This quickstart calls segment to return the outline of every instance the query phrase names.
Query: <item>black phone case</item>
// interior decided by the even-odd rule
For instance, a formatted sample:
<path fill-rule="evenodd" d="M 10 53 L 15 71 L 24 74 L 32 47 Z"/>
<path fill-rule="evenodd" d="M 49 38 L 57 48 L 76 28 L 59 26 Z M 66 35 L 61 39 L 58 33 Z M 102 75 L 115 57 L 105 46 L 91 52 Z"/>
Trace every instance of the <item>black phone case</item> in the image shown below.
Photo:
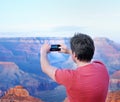
<path fill-rule="evenodd" d="M 57 45 L 51 45 L 50 51 L 60 51 L 61 49 L 59 44 Z"/>

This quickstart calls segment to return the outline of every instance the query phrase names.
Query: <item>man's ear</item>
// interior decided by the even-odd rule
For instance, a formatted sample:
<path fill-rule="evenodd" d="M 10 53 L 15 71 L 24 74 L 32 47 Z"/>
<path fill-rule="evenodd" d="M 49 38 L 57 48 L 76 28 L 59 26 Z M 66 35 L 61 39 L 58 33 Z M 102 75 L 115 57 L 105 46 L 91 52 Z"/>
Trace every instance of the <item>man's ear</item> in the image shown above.
<path fill-rule="evenodd" d="M 75 52 L 72 52 L 72 56 L 75 57 L 76 57 Z"/>
<path fill-rule="evenodd" d="M 72 58 L 75 63 L 77 58 L 75 52 L 72 52 Z"/>

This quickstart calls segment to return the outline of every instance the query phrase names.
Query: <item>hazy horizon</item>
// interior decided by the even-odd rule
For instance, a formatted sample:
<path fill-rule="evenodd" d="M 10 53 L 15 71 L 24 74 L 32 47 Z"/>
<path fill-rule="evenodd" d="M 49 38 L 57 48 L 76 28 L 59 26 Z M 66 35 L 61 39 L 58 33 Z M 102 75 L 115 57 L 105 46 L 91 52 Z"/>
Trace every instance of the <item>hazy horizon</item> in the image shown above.
<path fill-rule="evenodd" d="M 39 32 L 41 31 L 36 32 L 38 31 L 35 32 L 0 32 L 0 38 L 4 38 L 5 37 L 6 38 L 11 37 L 15 37 L 13 38 L 18 37 L 70 37 L 75 36 L 73 35 L 78 32 L 73 31 L 62 31 L 60 32 L 46 31 L 47 32 L 43 31 Z M 106 34 L 101 34 L 95 33 L 97 34 L 92 33 L 80 32 L 79 30 L 79 33 L 82 33 L 90 35 L 93 39 L 96 38 L 108 38 L 108 39 L 118 43 L 120 43 L 119 36 L 118 38 L 119 34 L 109 34 L 109 36 L 106 32 Z"/>

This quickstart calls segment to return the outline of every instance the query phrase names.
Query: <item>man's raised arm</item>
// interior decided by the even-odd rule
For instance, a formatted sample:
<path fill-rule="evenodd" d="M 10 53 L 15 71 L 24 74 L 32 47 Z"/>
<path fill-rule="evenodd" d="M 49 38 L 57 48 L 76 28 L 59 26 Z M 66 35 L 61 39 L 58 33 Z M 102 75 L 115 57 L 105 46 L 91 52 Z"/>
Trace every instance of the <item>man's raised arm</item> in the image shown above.
<path fill-rule="evenodd" d="M 52 47 L 48 44 L 43 44 L 42 48 L 41 46 L 40 55 L 41 55 L 40 60 L 42 71 L 45 73 L 51 78 L 55 81 L 55 71 L 58 69 L 55 67 L 50 65 L 49 61 L 48 60 L 47 55 L 50 51 L 50 47 Z M 69 54 L 71 53 L 71 51 L 67 49 L 68 48 L 64 45 L 61 45 L 61 50 L 58 52 Z"/>

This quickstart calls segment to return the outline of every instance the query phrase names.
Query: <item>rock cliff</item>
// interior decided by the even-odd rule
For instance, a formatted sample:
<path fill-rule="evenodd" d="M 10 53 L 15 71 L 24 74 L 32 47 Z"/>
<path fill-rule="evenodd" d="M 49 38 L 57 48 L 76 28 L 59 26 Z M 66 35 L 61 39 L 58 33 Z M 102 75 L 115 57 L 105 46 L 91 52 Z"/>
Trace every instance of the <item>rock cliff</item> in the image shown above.
<path fill-rule="evenodd" d="M 108 98 L 107 96 L 106 102 L 120 102 L 120 91 L 113 91 L 108 93 Z"/>
<path fill-rule="evenodd" d="M 21 86 L 15 86 L 14 88 L 10 88 L 0 100 L 0 102 L 43 102 L 43 101 L 37 98 L 35 98 L 29 95 L 29 92 Z"/>

